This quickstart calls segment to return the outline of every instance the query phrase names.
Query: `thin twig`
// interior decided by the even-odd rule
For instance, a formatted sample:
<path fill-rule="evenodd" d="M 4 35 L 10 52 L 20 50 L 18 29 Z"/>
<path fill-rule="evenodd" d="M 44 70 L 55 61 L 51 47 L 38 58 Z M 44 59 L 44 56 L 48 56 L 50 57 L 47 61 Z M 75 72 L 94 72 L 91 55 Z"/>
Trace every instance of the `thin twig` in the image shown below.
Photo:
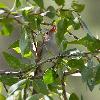
<path fill-rule="evenodd" d="M 64 81 L 65 83 L 64 77 L 64 73 L 61 81 L 63 93 L 63 96 L 64 100 L 68 100 L 65 87 L 66 87 Z"/>
<path fill-rule="evenodd" d="M 79 38 L 67 30 L 67 31 L 69 34 L 69 35 L 73 36 L 77 41 Z"/>
<path fill-rule="evenodd" d="M 100 58 L 98 56 L 94 55 L 94 56 L 97 60 L 100 64 Z"/>
<path fill-rule="evenodd" d="M 8 94 L 8 90 L 4 82 L 2 82 L 5 89 Z"/>
<path fill-rule="evenodd" d="M 35 65 L 34 64 L 34 68 L 39 66 L 44 64 L 48 62 L 50 62 L 59 58 L 61 58 L 68 57 L 66 58 L 76 57 L 80 56 L 87 57 L 88 54 L 95 54 L 96 52 L 96 54 L 100 53 L 100 49 L 99 51 L 95 51 L 94 53 L 88 52 L 81 53 L 68 55 L 69 54 L 64 54 L 62 55 L 60 54 L 54 57 L 52 57 L 43 61 L 38 63 Z M 30 68 L 21 72 L 17 72 L 7 71 L 9 72 L 5 71 L 0 71 L 0 75 L 9 75 L 20 76 L 18 75 L 22 76 L 25 72 L 26 73 L 31 70 L 33 69 L 33 67 Z M 74 73 L 74 72 L 66 72 L 65 74 L 69 75 Z M 80 70 L 76 71 L 75 73 L 80 72 L 78 71 Z"/>

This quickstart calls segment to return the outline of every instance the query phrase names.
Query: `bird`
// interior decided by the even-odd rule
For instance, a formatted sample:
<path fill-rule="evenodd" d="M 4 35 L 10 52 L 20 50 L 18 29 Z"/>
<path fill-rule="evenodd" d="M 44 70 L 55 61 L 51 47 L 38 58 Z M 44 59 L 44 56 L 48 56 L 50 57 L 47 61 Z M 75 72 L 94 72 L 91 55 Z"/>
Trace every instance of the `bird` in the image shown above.
<path fill-rule="evenodd" d="M 49 31 L 44 34 L 42 43 L 38 46 L 37 45 L 36 52 L 36 61 L 35 59 L 36 63 L 40 63 L 39 62 L 47 59 L 54 56 L 59 54 L 59 50 L 57 46 L 57 44 L 55 38 L 55 33 L 57 29 L 55 25 L 53 25 L 51 29 Z M 38 66 L 36 71 L 35 74 L 43 73 L 42 72 L 42 70 L 47 70 L 45 69 L 52 66 L 52 64 L 48 63 L 50 64 L 46 64 L 40 67 L 41 66 Z"/>

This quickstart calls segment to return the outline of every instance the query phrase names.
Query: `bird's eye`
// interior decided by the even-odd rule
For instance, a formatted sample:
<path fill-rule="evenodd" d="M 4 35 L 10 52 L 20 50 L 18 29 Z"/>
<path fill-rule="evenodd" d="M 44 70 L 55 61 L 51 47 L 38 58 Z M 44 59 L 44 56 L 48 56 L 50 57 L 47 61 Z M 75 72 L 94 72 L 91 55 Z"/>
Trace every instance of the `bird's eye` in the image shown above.
<path fill-rule="evenodd" d="M 48 32 L 45 33 L 48 35 Z"/>

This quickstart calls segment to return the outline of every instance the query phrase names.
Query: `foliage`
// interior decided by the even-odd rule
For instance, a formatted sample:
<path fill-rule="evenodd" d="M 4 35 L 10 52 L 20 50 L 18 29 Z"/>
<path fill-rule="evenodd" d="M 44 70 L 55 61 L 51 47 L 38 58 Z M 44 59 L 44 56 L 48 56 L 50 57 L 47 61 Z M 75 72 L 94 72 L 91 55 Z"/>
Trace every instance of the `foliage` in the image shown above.
<path fill-rule="evenodd" d="M 77 1 L 73 0 L 71 5 L 69 9 L 65 9 L 65 0 L 52 0 L 56 3 L 57 7 L 57 8 L 53 6 L 45 7 L 44 2 L 43 0 L 15 0 L 13 8 L 11 10 L 5 5 L 1 3 L 0 4 L 0 35 L 7 36 L 11 36 L 16 27 L 13 26 L 17 24 L 21 31 L 17 34 L 21 34 L 17 41 L 16 39 L 9 47 L 8 50 L 13 50 L 15 54 L 10 53 L 6 51 L 3 52 L 4 57 L 8 64 L 15 72 L 12 71 L 8 72 L 4 71 L 0 72 L 0 78 L 1 84 L 5 84 L 4 85 L 0 85 L 0 100 L 6 100 L 4 99 L 11 100 L 46 100 L 47 97 L 51 100 L 60 99 L 68 100 L 66 93 L 67 91 L 65 88 L 65 78 L 69 75 L 79 72 L 81 73 L 83 81 L 87 84 L 90 90 L 92 91 L 95 85 L 100 83 L 100 76 L 99 78 L 100 70 L 100 61 L 98 57 L 97 57 L 100 52 L 100 40 L 95 38 L 92 34 L 89 33 L 88 28 L 83 20 L 81 19 L 80 14 L 84 9 L 85 5 L 81 4 Z M 54 45 L 52 48 L 58 47 L 54 50 L 54 53 L 52 49 L 48 49 L 47 45 L 52 36 L 51 35 L 53 34 L 56 46 Z M 78 38 L 75 34 L 75 30 L 79 30 L 83 28 L 83 32 L 86 32 L 86 36 Z M 69 98 L 69 100 L 79 100 L 79 99 L 75 93 L 72 93 Z M 87 48 L 87 51 L 78 49 L 77 45 L 83 46 Z M 7 97 L 3 96 L 2 92 L 1 92 L 4 87 L 7 93 Z M 75 48 L 69 49 L 68 45 L 73 45 L 73 44 L 77 47 Z M 70 41 L 67 36 L 69 35 L 74 39 Z M 20 55 L 20 59 L 17 58 L 16 55 Z M 55 28 L 56 30 L 55 34 L 51 33 L 48 32 L 55 32 Z M 96 59 L 97 63 L 94 62 L 94 59 Z M 59 50 L 59 53 L 56 52 L 56 50 Z M 7 89 L 6 85 L 10 87 Z M 60 93 L 59 90 L 63 90 Z M 47 33 L 47 29 L 49 30 Z M 51 45 L 50 43 L 49 46 Z"/>

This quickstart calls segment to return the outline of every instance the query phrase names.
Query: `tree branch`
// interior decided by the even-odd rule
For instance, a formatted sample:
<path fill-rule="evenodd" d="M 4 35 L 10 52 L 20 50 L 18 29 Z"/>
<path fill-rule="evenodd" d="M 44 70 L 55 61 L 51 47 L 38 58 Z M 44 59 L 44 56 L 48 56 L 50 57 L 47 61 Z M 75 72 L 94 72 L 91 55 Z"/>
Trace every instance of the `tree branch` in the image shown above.
<path fill-rule="evenodd" d="M 60 54 L 54 57 L 52 57 L 43 61 L 38 63 L 35 65 L 34 65 L 34 69 L 36 67 L 40 67 L 39 66 L 44 64 L 48 62 L 50 62 L 59 58 L 64 58 L 65 57 L 69 58 L 74 57 L 79 57 L 80 56 L 87 57 L 87 55 L 91 54 L 95 54 L 95 55 L 99 53 L 100 53 L 100 50 L 96 51 L 94 53 L 88 52 L 87 52 L 75 54 L 70 54 L 70 56 L 68 52 L 63 54 Z M 22 71 L 17 72 L 11 71 L 6 71 L 2 70 L 0 71 L 0 75 L 10 75 L 17 76 L 18 77 L 23 75 L 23 74 L 28 72 L 32 70 L 33 68 L 33 67 L 32 67 L 28 69 L 21 72 Z M 74 72 L 65 72 L 64 76 L 65 74 L 65 76 L 68 75 L 80 72 L 81 71 L 77 70 Z"/>
<path fill-rule="evenodd" d="M 66 88 L 64 81 L 65 83 L 64 78 L 64 73 L 61 81 L 63 93 L 63 96 L 64 100 L 68 100 L 66 93 L 66 91 L 65 86 Z"/>

